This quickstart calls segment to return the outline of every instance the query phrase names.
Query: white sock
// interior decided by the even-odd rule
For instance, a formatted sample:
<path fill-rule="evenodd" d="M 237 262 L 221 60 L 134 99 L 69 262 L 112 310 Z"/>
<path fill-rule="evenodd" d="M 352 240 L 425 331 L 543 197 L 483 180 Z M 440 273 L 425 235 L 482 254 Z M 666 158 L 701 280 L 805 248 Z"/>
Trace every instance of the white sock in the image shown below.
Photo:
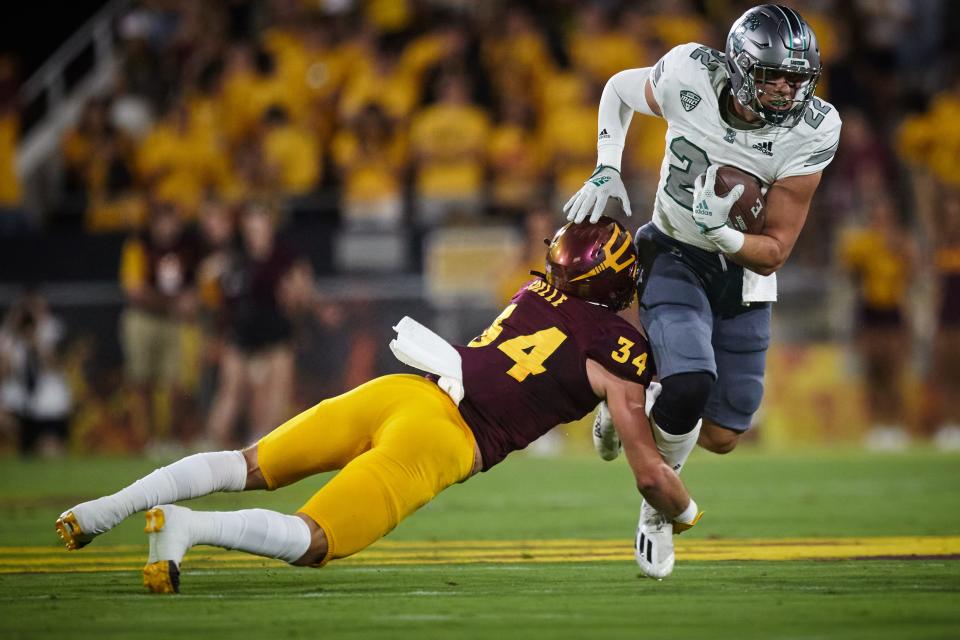
<path fill-rule="evenodd" d="M 307 523 L 299 517 L 262 509 L 250 509 L 230 512 L 208 512 L 190 511 L 191 544 L 206 544 L 282 560 L 292 563 L 302 557 L 310 547 L 311 533 Z"/>
<path fill-rule="evenodd" d="M 692 431 L 686 434 L 680 435 L 671 434 L 662 430 L 651 415 L 650 420 L 657 448 L 665 462 L 670 465 L 679 475 L 682 468 L 697 442 L 703 420 L 699 420 Z"/>
<path fill-rule="evenodd" d="M 116 493 L 77 505 L 71 509 L 84 533 L 97 534 L 110 530 L 131 514 L 163 504 L 198 497 L 219 491 L 241 491 L 245 488 L 247 471 L 244 456 L 240 451 L 227 451 L 195 454 L 158 469 Z"/>
<path fill-rule="evenodd" d="M 676 517 L 673 519 L 677 522 L 688 524 L 692 522 L 699 512 L 698 506 L 695 501 L 691 497 L 688 507 Z"/>

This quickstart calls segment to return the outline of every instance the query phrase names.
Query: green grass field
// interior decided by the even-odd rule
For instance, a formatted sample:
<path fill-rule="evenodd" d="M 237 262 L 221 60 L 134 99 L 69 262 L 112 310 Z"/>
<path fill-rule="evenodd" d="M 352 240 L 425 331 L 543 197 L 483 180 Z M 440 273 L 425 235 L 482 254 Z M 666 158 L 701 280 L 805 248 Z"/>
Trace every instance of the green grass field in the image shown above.
<path fill-rule="evenodd" d="M 114 490 L 156 466 L 144 460 L 94 459 L 51 462 L 0 461 L 0 638 L 146 638 L 231 636 L 282 638 L 596 638 L 959 638 L 960 627 L 960 455 L 918 450 L 905 454 L 810 451 L 785 455 L 745 449 L 723 458 L 696 451 L 683 476 L 706 514 L 696 529 L 678 538 L 678 563 L 673 575 L 661 583 L 640 577 L 630 550 L 639 504 L 626 464 L 581 456 L 541 459 L 515 455 L 491 472 L 449 490 L 368 551 L 320 570 L 292 569 L 281 563 L 199 547 L 185 558 L 180 596 L 149 596 L 140 585 L 140 570 L 147 553 L 142 518 L 136 516 L 79 553 L 61 550 L 52 525 L 59 512 L 80 500 Z M 293 511 L 320 483 L 309 480 L 276 493 L 222 494 L 189 503 L 198 509 L 227 509 L 257 506 Z"/>

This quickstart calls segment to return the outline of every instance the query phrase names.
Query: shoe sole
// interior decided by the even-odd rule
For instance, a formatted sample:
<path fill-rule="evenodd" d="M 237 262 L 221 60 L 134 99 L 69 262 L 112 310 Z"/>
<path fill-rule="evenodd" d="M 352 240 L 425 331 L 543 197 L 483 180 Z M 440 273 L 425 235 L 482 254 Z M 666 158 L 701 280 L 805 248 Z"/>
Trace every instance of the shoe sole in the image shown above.
<path fill-rule="evenodd" d="M 95 536 L 85 534 L 80 527 L 75 516 L 72 512 L 68 511 L 59 517 L 55 523 L 55 529 L 58 535 L 64 542 L 67 550 L 74 551 L 82 548 L 91 542 Z"/>
<path fill-rule="evenodd" d="M 177 564 L 171 560 L 161 560 L 151 563 L 147 563 L 143 570 L 143 584 L 150 592 L 164 594 L 179 594 L 180 574 Z M 165 525 L 165 515 L 162 509 L 154 508 L 146 511 L 146 525 L 143 531 L 148 534 L 153 534 L 161 532 Z"/>

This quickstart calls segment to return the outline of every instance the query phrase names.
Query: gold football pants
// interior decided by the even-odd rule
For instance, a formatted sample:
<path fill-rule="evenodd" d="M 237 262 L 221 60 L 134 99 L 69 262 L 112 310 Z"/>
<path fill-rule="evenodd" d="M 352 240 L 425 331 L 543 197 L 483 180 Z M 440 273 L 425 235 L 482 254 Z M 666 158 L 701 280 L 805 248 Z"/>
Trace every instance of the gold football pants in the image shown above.
<path fill-rule="evenodd" d="M 325 561 L 350 556 L 384 536 L 402 520 L 451 485 L 468 478 L 474 465 L 476 446 L 474 436 L 450 398 L 431 381 L 416 375 L 390 375 L 373 380 L 337 397 L 326 400 L 291 419 L 258 441 L 258 463 L 270 490 L 285 486 L 317 473 L 341 470 L 298 510 L 314 520 L 325 532 L 329 547 Z"/>

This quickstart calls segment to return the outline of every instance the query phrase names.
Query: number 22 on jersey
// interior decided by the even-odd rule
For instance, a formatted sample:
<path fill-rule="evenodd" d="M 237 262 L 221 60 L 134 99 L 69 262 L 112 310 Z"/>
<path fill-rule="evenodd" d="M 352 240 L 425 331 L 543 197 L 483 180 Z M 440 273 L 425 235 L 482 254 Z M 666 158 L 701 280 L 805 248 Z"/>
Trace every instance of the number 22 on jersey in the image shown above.
<path fill-rule="evenodd" d="M 519 382 L 523 382 L 529 375 L 536 375 L 545 372 L 544 362 L 564 341 L 567 336 L 556 327 L 550 327 L 531 334 L 518 336 L 504 341 L 496 347 L 516 363 L 506 373 Z M 502 322 L 512 314 L 517 305 L 513 303 L 508 306 L 482 334 L 467 344 L 468 347 L 483 347 L 492 344 L 503 331 Z"/>

